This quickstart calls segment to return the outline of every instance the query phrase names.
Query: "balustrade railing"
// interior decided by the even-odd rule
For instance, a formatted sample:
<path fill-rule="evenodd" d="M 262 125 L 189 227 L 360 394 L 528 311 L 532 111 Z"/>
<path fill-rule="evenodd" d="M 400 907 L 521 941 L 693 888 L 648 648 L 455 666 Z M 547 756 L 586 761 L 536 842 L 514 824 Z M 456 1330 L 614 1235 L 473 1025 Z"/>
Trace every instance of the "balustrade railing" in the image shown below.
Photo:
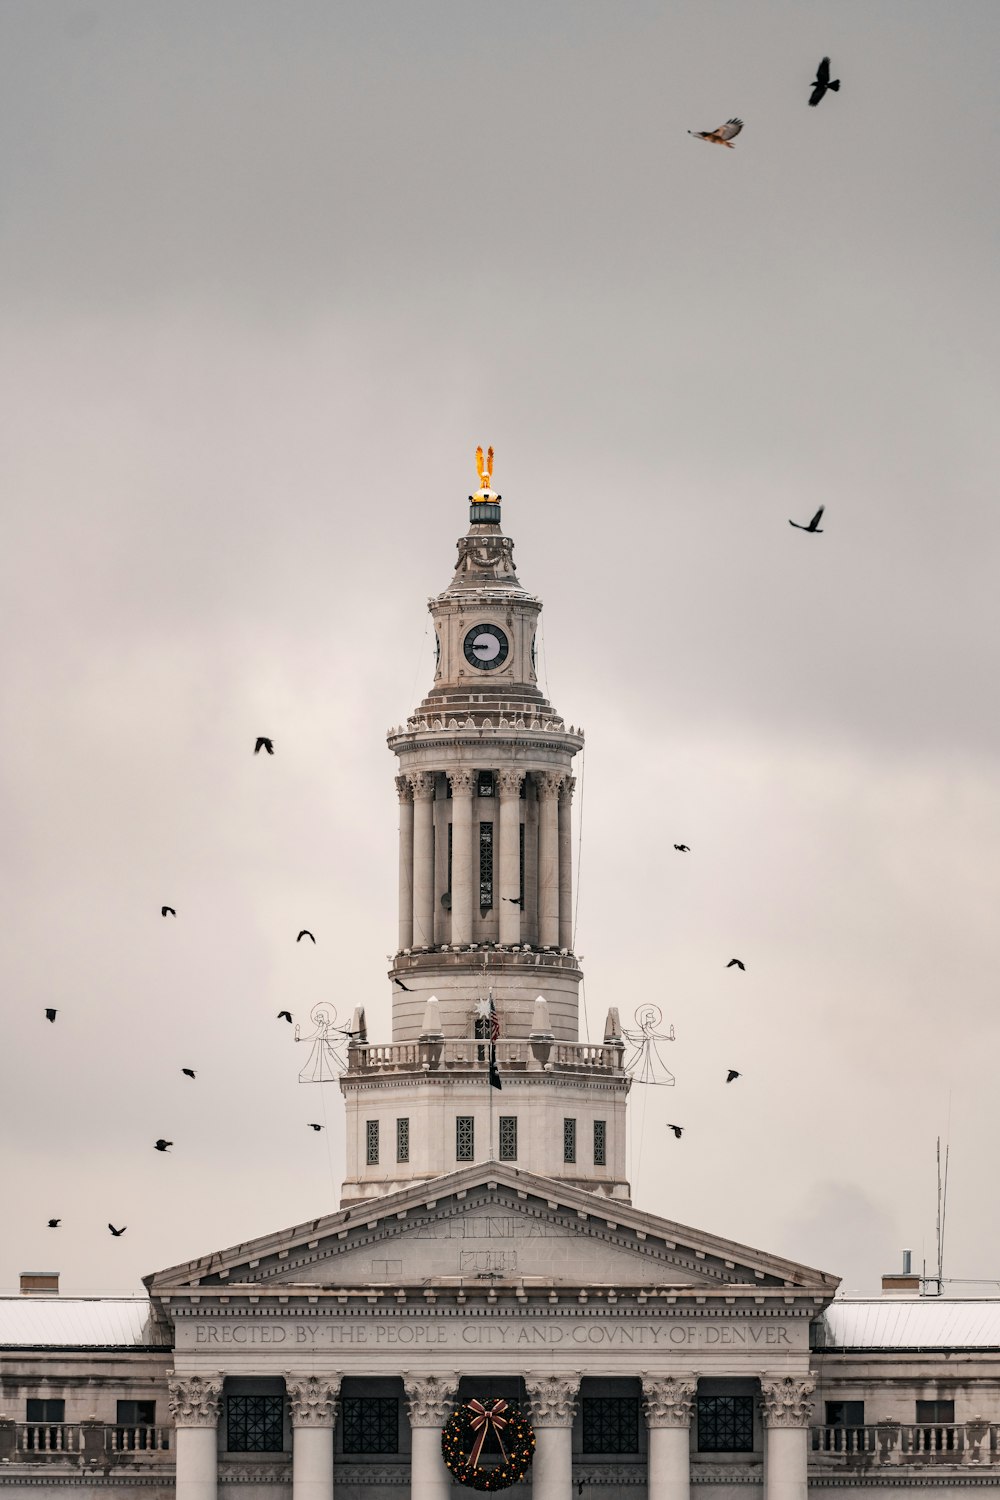
<path fill-rule="evenodd" d="M 17 1450 L 27 1453 L 61 1454 L 79 1452 L 82 1447 L 81 1428 L 74 1424 L 24 1423 L 17 1426 Z"/>
<path fill-rule="evenodd" d="M 854 1427 L 820 1425 L 811 1429 L 811 1453 L 815 1462 L 825 1465 L 826 1460 L 850 1466 L 856 1464 L 866 1467 L 951 1465 L 1000 1465 L 1000 1426 L 978 1419 L 963 1423 L 902 1423 L 891 1421 Z"/>
<path fill-rule="evenodd" d="M 8 1424 L 13 1430 L 12 1451 L 7 1451 L 8 1462 L 61 1460 L 74 1464 L 132 1461 L 144 1457 L 170 1453 L 173 1445 L 172 1427 L 141 1424 L 107 1424 L 96 1421 L 76 1424 L 26 1423 Z"/>
<path fill-rule="evenodd" d="M 358 1043 L 351 1047 L 348 1054 L 348 1073 L 390 1073 L 396 1071 L 408 1071 L 420 1066 L 443 1071 L 487 1067 L 489 1043 L 483 1038 L 448 1038 L 438 1042 L 414 1042 L 383 1044 Z M 622 1045 L 560 1042 L 536 1044 L 528 1039 L 500 1039 L 495 1044 L 499 1069 L 526 1070 L 539 1068 L 584 1070 L 609 1074 L 622 1073 Z"/>

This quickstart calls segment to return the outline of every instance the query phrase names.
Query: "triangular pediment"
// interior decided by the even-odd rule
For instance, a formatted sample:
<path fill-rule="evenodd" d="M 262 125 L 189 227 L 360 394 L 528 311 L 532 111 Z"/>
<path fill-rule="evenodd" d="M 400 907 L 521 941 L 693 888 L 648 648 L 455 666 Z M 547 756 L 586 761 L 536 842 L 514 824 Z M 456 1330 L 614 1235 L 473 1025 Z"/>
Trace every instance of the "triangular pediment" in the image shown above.
<path fill-rule="evenodd" d="M 522 1282 L 526 1287 L 654 1289 L 658 1295 L 712 1296 L 783 1293 L 833 1297 L 837 1278 L 556 1182 L 492 1163 L 459 1171 L 152 1275 L 145 1281 L 154 1298 L 193 1294 L 203 1302 L 219 1297 L 295 1297 L 379 1288 L 465 1288 L 477 1293 Z"/>

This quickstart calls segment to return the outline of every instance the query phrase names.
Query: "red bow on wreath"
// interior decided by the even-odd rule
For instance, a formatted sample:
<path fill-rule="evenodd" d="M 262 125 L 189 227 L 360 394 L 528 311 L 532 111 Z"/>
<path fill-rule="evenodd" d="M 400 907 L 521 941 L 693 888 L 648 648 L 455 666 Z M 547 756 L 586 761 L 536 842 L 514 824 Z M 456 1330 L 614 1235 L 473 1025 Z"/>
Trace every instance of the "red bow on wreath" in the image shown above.
<path fill-rule="evenodd" d="M 473 1397 L 467 1403 L 468 1408 L 474 1413 L 470 1425 L 478 1435 L 467 1461 L 467 1467 L 477 1467 L 486 1436 L 492 1430 L 497 1439 L 504 1464 L 508 1461 L 500 1434 L 502 1428 L 508 1424 L 508 1419 L 500 1414 L 507 1409 L 508 1402 L 498 1397 L 489 1408 Z"/>

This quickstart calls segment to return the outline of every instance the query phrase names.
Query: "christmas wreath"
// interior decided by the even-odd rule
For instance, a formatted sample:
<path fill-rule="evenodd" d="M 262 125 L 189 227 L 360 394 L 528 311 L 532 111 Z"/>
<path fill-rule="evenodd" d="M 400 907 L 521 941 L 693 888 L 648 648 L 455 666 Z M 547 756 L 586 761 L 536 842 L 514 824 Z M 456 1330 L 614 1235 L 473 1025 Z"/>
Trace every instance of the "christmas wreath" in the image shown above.
<path fill-rule="evenodd" d="M 497 1396 L 482 1400 L 472 1399 L 454 1411 L 442 1431 L 442 1452 L 445 1464 L 460 1484 L 482 1491 L 499 1491 L 509 1488 L 523 1478 L 533 1458 L 535 1437 L 531 1424 L 516 1405 Z M 481 1462 L 484 1456 L 490 1462 L 488 1467 Z"/>

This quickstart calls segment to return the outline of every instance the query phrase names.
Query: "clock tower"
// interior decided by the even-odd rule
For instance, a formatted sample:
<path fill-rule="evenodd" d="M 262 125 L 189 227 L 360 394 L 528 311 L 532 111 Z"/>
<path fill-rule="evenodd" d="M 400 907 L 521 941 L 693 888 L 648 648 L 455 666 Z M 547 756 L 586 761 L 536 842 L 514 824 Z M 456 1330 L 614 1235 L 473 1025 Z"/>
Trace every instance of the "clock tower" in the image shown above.
<path fill-rule="evenodd" d="M 513 567 L 513 542 L 501 531 L 501 497 L 491 489 L 492 449 L 486 462 L 478 452 L 481 487 L 470 499 L 470 529 L 459 541 L 456 571 L 448 588 L 428 601 L 437 643 L 434 682 L 415 712 L 387 735 L 398 761 L 399 833 L 398 945 L 389 973 L 392 989 L 392 1044 L 371 1043 L 359 1012 L 342 1085 L 348 1118 L 345 1205 L 450 1171 L 468 1161 L 501 1160 L 616 1198 L 629 1198 L 624 1175 L 626 1076 L 617 1010 L 610 1011 L 603 1041 L 579 1041 L 580 965 L 574 951 L 572 867 L 573 759 L 583 747 L 583 731 L 565 722 L 537 687 L 536 639 L 542 601 L 522 586 Z M 490 1016 L 495 1016 L 497 1069 L 490 1087 Z"/>

